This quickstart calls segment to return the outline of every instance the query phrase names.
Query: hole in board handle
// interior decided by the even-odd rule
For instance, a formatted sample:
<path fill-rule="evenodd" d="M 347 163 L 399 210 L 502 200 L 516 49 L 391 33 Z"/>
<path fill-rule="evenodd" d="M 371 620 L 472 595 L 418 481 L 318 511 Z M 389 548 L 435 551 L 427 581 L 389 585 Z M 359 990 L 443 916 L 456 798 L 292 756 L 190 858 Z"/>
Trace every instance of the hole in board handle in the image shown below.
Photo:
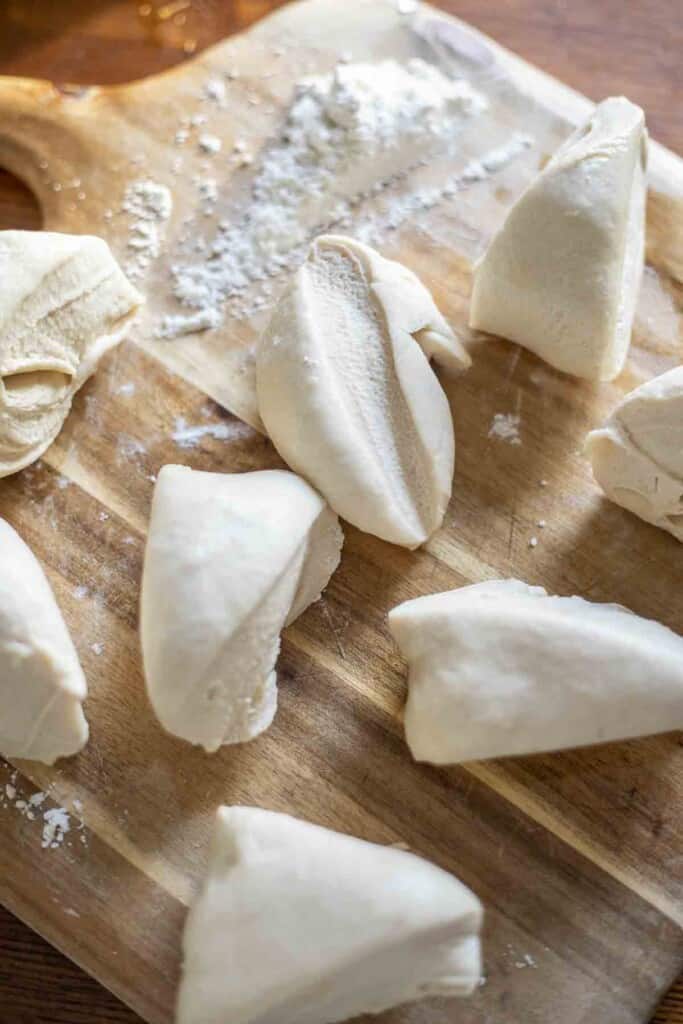
<path fill-rule="evenodd" d="M 41 230 L 43 226 L 43 218 L 41 209 L 34 195 L 24 183 L 7 171 L 0 169 L 0 230 Z"/>

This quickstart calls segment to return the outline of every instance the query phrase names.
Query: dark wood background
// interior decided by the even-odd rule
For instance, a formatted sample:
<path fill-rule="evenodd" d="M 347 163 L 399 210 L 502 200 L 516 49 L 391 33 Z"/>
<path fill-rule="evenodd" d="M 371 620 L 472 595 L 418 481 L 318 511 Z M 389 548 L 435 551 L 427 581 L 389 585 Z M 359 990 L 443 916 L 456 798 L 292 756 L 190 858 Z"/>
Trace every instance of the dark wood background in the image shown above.
<path fill-rule="evenodd" d="M 440 0 L 440 6 L 467 20 L 535 64 L 593 98 L 622 93 L 645 108 L 651 133 L 661 142 L 683 155 L 683 5 L 680 0 L 543 0 Z M 245 27 L 278 5 L 278 0 L 160 0 L 143 3 L 123 0 L 0 0 L 0 73 L 67 81 L 111 83 L 125 81 L 169 67 L 222 37 Z M 139 1019 L 97 984 L 0 907 L 0 1024 L 139 1024 Z M 0 227 L 39 228 L 40 216 L 31 195 L 10 176 L 0 171 Z M 683 1024 L 683 978 L 668 996 L 655 1018 L 656 1024 Z"/>

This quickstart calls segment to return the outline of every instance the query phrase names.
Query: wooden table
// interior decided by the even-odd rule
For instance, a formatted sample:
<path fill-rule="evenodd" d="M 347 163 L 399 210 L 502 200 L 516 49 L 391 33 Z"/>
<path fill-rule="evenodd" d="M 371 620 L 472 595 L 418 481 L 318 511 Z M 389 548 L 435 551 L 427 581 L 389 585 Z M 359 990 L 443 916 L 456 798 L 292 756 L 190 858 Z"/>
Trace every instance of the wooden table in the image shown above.
<path fill-rule="evenodd" d="M 623 92 L 646 109 L 651 134 L 676 151 L 683 154 L 683 110 L 679 101 L 683 80 L 683 12 L 679 0 L 652 0 L 648 3 L 624 5 L 621 0 L 487 0 L 440 0 L 440 5 L 477 26 L 514 51 L 595 99 Z M 58 81 L 120 82 L 168 67 L 225 35 L 247 26 L 279 4 L 277 0 L 176 0 L 135 3 L 130 0 L 60 0 L 59 5 L 40 0 L 5 0 L 0 11 L 0 73 L 52 78 Z M 27 928 L 0 908 L 0 1024 L 135 1024 L 137 1017 Z M 6 174 L 0 173 L 0 227 L 39 228 L 40 216 L 30 194 Z M 670 994 L 656 1016 L 656 1024 L 683 1024 L 683 978 Z"/>

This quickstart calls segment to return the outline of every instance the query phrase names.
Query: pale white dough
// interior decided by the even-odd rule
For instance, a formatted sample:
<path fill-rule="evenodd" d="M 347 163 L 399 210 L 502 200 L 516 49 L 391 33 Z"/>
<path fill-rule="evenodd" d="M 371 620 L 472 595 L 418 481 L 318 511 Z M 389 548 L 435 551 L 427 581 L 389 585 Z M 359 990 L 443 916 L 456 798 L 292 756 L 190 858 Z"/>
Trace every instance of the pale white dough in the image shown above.
<path fill-rule="evenodd" d="M 339 561 L 343 538 L 336 515 L 307 483 L 292 473 L 277 470 L 235 474 L 201 472 L 169 464 L 160 470 L 154 493 L 145 558 L 141 598 L 141 636 L 148 695 L 161 724 L 169 732 L 212 752 L 224 744 L 247 741 L 271 725 L 277 700 L 275 664 L 279 651 L 281 630 L 319 597 Z"/>
<path fill-rule="evenodd" d="M 123 338 L 142 300 L 118 266 L 106 243 L 99 238 L 46 232 L 0 231 L 0 477 L 16 472 L 37 459 L 54 440 L 68 414 L 75 393 L 92 373 L 103 354 Z"/>
<path fill-rule="evenodd" d="M 71 639 L 43 570 L 29 548 L 9 524 L 0 518 L 0 559 L 2 566 L 0 577 L 0 755 L 11 758 L 26 758 L 52 764 L 57 758 L 70 756 L 81 750 L 88 740 L 88 726 L 81 706 L 87 694 L 86 681 Z"/>
<path fill-rule="evenodd" d="M 683 542 L 683 367 L 677 367 L 639 387 L 624 397 L 603 427 L 590 433 L 587 438 L 586 449 L 595 478 L 610 499 L 649 522 L 669 532 Z"/>
<path fill-rule="evenodd" d="M 454 436 L 448 401 L 427 359 L 432 355 L 452 368 L 465 368 L 470 361 L 436 308 L 430 294 L 411 272 L 355 241 L 339 236 L 322 236 L 313 243 L 309 255 L 278 304 L 257 351 L 257 389 L 260 414 L 273 443 L 288 464 L 318 488 L 338 514 L 361 529 L 411 549 L 420 545 L 440 526 L 450 498 L 454 458 Z"/>
<path fill-rule="evenodd" d="M 389 627 L 409 666 L 409 693 L 405 717 L 406 738 L 415 759 L 441 764 L 553 750 L 667 731 L 683 727 L 683 639 L 659 623 L 642 618 L 617 605 L 590 603 L 578 597 L 558 597 L 516 580 L 496 580 L 409 601 L 391 610 Z"/>
<path fill-rule="evenodd" d="M 376 845 L 280 814 L 249 807 L 222 807 L 218 811 L 206 880 L 187 921 L 183 940 L 184 966 L 178 1001 L 177 1024 L 330 1024 L 429 996 L 466 996 L 479 983 L 481 907 L 476 896 L 453 876 L 409 852 Z"/>
<path fill-rule="evenodd" d="M 619 374 L 626 360 L 643 265 L 646 180 L 647 134 L 642 110 L 623 98 L 610 98 L 597 105 L 589 120 L 575 131 L 517 201 L 475 269 L 470 318 L 470 326 L 516 341 L 562 371 L 593 380 L 610 380 Z"/>

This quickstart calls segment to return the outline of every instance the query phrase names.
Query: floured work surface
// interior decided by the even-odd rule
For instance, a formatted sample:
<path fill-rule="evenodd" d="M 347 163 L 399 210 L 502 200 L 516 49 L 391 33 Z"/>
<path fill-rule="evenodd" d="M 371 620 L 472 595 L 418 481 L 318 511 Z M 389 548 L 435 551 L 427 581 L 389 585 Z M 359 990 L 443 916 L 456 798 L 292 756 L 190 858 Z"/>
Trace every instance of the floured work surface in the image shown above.
<path fill-rule="evenodd" d="M 680 549 L 677 542 L 601 499 L 580 452 L 583 437 L 634 384 L 680 361 L 680 314 L 683 268 L 683 176 L 679 160 L 653 146 L 646 272 L 631 359 L 618 382 L 598 388 L 569 380 L 510 343 L 470 338 L 474 367 L 457 381 L 441 377 L 452 403 L 457 443 L 454 495 L 444 527 L 422 551 L 410 553 L 348 528 L 342 563 L 323 598 L 286 632 L 279 665 L 280 705 L 273 727 L 257 741 L 209 756 L 161 733 L 144 696 L 136 629 L 138 589 L 152 481 L 161 464 L 177 460 L 202 469 L 240 471 L 281 465 L 268 440 L 224 409 L 254 422 L 252 345 L 282 278 L 268 275 L 223 300 L 236 281 L 229 257 L 236 240 L 251 245 L 253 222 L 243 220 L 251 189 L 274 153 L 298 79 L 331 71 L 338 60 L 425 59 L 467 80 L 489 107 L 471 111 L 444 151 L 417 152 L 402 176 L 371 197 L 340 206 L 336 226 L 366 238 L 419 273 L 465 338 L 471 263 L 515 196 L 589 107 L 585 101 L 455 21 L 406 3 L 313 1 L 285 8 L 248 34 L 228 41 L 171 73 L 129 87 L 60 94 L 43 84 L 4 80 L 0 85 L 0 161 L 29 183 L 43 204 L 47 228 L 103 234 L 149 296 L 148 312 L 131 340 L 109 356 L 78 398 L 60 438 L 38 465 L 0 483 L 0 512 L 20 531 L 44 565 L 81 653 L 90 688 L 91 742 L 82 755 L 53 769 L 22 765 L 0 769 L 0 899 L 152 1022 L 168 1021 L 174 997 L 185 908 L 203 869 L 213 811 L 219 802 L 255 803 L 381 842 L 401 842 L 459 875 L 486 903 L 485 982 L 470 1002 L 421 1004 L 384 1014 L 385 1022 L 627 1023 L 644 1021 L 683 961 L 683 750 L 679 734 L 579 751 L 441 770 L 413 764 L 401 735 L 404 669 L 385 628 L 387 609 L 407 598 L 495 576 L 517 576 L 556 592 L 618 602 L 682 631 Z M 181 307 L 172 294 L 212 250 L 220 287 Z M 322 225 L 308 203 L 304 219 L 312 230 Z M 204 332 L 183 335 L 193 314 Z"/>

